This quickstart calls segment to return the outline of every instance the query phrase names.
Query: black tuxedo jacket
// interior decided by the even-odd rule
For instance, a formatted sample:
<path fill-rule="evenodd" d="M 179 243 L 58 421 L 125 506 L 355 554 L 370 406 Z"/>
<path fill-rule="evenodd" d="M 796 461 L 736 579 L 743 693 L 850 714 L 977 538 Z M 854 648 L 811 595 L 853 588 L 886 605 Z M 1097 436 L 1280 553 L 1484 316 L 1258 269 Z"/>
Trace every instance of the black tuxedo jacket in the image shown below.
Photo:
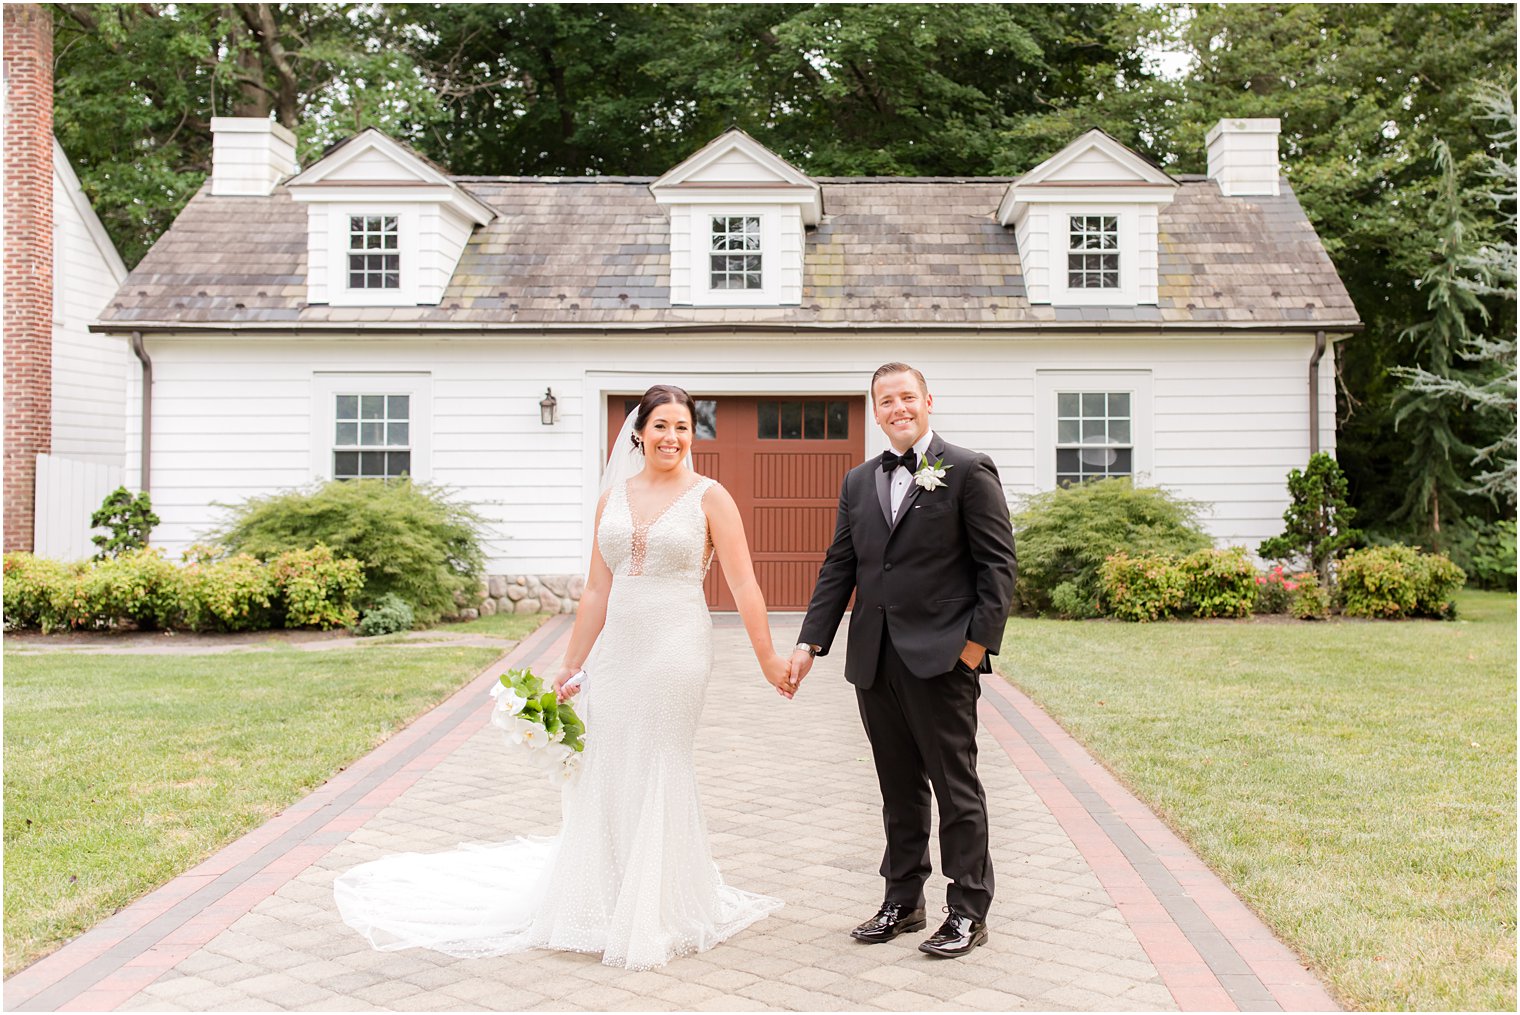
<path fill-rule="evenodd" d="M 942 487 L 931 491 L 912 484 L 905 495 L 895 525 L 890 521 L 890 478 L 876 457 L 851 470 L 844 479 L 834 534 L 803 624 L 800 641 L 821 646 L 820 655 L 827 654 L 852 593 L 856 596 L 846 655 L 846 678 L 858 687 L 870 687 L 876 678 L 884 626 L 901 658 L 916 677 L 929 678 L 952 671 L 968 639 L 986 646 L 990 656 L 999 650 L 1010 609 L 1016 570 L 1014 541 L 1009 512 L 995 466 L 988 456 L 946 442 L 935 432 L 927 455 L 948 465 Z"/>

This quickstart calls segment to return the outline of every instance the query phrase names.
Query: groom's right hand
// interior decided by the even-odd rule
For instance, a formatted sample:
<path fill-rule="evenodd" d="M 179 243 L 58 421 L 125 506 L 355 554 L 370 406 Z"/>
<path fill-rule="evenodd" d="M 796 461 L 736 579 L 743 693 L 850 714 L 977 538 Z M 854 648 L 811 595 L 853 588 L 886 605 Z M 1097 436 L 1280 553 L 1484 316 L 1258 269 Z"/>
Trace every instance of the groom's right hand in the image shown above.
<path fill-rule="evenodd" d="M 796 692 L 802 680 L 809 672 L 813 663 L 813 658 L 812 654 L 801 649 L 795 649 L 790 659 L 790 685 L 792 693 Z"/>

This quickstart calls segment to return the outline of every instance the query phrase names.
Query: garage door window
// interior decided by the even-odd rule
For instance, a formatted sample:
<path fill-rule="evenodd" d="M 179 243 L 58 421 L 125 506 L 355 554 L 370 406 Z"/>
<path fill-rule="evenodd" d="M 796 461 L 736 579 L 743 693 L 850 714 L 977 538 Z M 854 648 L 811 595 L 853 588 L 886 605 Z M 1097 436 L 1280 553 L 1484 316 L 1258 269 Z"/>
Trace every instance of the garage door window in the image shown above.
<path fill-rule="evenodd" d="M 757 437 L 763 440 L 847 440 L 849 436 L 849 420 L 848 402 L 840 400 L 777 400 L 759 402 L 757 414 Z"/>

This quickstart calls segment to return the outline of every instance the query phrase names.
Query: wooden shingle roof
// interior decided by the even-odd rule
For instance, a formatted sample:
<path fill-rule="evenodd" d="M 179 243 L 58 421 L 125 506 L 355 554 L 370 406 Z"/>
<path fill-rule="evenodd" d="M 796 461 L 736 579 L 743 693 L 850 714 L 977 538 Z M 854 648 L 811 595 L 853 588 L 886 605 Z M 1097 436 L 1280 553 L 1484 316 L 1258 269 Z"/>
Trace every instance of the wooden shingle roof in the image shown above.
<path fill-rule="evenodd" d="M 307 212 L 280 186 L 270 197 L 214 197 L 203 187 L 125 281 L 96 330 L 199 328 L 319 328 L 444 329 L 771 326 L 785 328 L 951 327 L 1008 328 L 1212 326 L 1356 329 L 1359 319 L 1339 276 L 1286 181 L 1278 197 L 1224 198 L 1211 180 L 1182 176 L 1174 202 L 1159 211 L 1159 305 L 1066 308 L 1027 302 L 1014 230 L 993 221 L 1009 179 L 822 178 L 824 220 L 806 233 L 802 304 L 794 307 L 679 307 L 669 304 L 669 218 L 648 190 L 650 178 L 452 178 L 499 216 L 473 233 L 439 306 L 336 307 L 306 304 Z"/>

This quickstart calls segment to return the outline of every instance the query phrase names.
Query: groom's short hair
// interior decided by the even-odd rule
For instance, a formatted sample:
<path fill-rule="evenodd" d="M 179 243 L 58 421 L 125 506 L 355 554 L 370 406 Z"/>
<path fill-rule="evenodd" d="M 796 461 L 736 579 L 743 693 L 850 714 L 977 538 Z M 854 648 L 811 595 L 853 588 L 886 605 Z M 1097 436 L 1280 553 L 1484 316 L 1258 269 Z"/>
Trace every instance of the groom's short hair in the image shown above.
<path fill-rule="evenodd" d="M 922 394 L 928 396 L 927 384 L 923 374 L 917 369 L 906 363 L 893 361 L 884 364 L 878 368 L 873 375 L 868 389 L 873 400 L 875 383 L 883 377 L 899 373 L 911 373 L 917 380 Z"/>

